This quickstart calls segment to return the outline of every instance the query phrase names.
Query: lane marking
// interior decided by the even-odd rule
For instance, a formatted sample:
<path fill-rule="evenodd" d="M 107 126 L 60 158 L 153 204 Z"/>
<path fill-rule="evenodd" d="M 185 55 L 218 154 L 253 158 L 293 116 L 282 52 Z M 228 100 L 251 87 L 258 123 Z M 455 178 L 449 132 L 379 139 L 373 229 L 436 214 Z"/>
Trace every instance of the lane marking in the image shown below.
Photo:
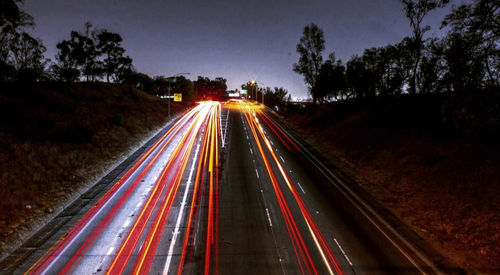
<path fill-rule="evenodd" d="M 251 153 L 252 155 L 253 153 L 253 152 L 251 148 L 249 148 Z"/>
<path fill-rule="evenodd" d="M 126 228 L 127 227 L 130 225 L 131 221 L 131 219 L 127 219 L 123 225 L 122 227 Z"/>
<path fill-rule="evenodd" d="M 281 159 L 284 164 L 285 162 L 285 161 L 281 155 L 280 154 L 280 159 Z"/>
<path fill-rule="evenodd" d="M 427 274 L 420 265 L 416 263 L 414 259 L 392 238 L 388 234 L 382 227 L 383 226 L 411 251 L 420 260 L 426 265 L 430 267 L 436 274 L 443 274 L 432 262 L 429 258 L 424 255 L 395 230 L 390 224 L 377 213 L 365 202 L 323 164 L 306 148 L 300 144 L 296 138 L 291 135 L 284 129 L 283 129 L 298 145 L 299 143 L 306 154 L 304 154 L 333 185 L 338 190 L 355 206 L 379 232 L 386 237 L 389 242 L 414 266 L 418 269 L 421 274 Z M 374 217 L 370 217 L 369 213 Z"/>
<path fill-rule="evenodd" d="M 166 263 L 163 272 L 163 274 L 168 274 L 173 253 L 174 246 L 176 242 L 178 236 L 180 232 L 179 227 L 180 229 L 180 225 L 185 207 L 182 206 L 186 204 L 186 202 L 189 188 L 191 184 L 192 180 L 193 173 L 196 162 L 196 161 L 200 146 L 200 143 L 198 143 L 190 170 L 190 171 L 187 183 L 184 192 L 183 199 L 182 199 L 180 212 L 178 215 L 176 223 L 175 228 L 173 231 L 173 236 L 168 250 Z"/>
<path fill-rule="evenodd" d="M 339 243 L 335 237 L 334 240 L 341 252 L 344 256 L 349 264 L 349 265 L 353 266 L 353 264 L 345 252 L 342 247 Z"/>
<path fill-rule="evenodd" d="M 299 182 L 297 182 L 297 184 L 303 193 L 306 194 L 306 193 L 303 188 Z"/>
<path fill-rule="evenodd" d="M 272 227 L 272 224 L 268 208 L 266 208 L 266 212 L 268 220 L 270 227 Z"/>
<path fill-rule="evenodd" d="M 258 178 L 259 178 L 259 174 L 256 168 L 255 170 L 257 177 Z"/>
<path fill-rule="evenodd" d="M 111 255 L 115 248 L 114 247 L 110 247 L 107 252 L 106 254 L 107 256 Z"/>

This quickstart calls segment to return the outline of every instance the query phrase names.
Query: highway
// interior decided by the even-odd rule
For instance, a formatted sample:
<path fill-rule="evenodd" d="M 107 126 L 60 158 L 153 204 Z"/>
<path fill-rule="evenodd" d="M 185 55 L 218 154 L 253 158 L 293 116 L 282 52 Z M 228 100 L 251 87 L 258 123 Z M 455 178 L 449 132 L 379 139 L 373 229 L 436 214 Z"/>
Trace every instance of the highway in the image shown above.
<path fill-rule="evenodd" d="M 17 274 L 261 274 L 409 274 L 442 273 L 439 263 L 399 233 L 400 229 L 393 226 L 349 186 L 329 170 L 303 145 L 280 124 L 279 119 L 261 105 L 240 101 L 225 103 L 205 101 L 183 114 L 142 154 L 117 177 L 113 184 L 69 219 L 60 230 L 37 247 L 31 248 L 30 253 L 10 269 Z"/>

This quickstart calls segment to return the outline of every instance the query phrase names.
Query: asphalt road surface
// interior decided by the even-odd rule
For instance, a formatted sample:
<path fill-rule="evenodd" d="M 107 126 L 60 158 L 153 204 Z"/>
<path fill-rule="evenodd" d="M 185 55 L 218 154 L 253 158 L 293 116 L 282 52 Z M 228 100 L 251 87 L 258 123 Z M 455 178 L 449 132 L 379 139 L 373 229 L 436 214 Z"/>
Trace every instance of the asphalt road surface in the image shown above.
<path fill-rule="evenodd" d="M 30 240 L 0 265 L 2 273 L 31 274 L 241 274 L 335 274 L 438 273 L 451 272 L 441 259 L 406 234 L 403 227 L 396 226 L 376 207 L 366 201 L 353 186 L 325 166 L 321 160 L 280 124 L 280 118 L 260 105 L 241 101 L 224 104 L 217 102 L 203 102 L 176 120 L 145 151 L 126 167 L 111 183 L 71 215 L 59 215 L 53 223 L 59 224 L 61 228 L 38 243 Z"/>

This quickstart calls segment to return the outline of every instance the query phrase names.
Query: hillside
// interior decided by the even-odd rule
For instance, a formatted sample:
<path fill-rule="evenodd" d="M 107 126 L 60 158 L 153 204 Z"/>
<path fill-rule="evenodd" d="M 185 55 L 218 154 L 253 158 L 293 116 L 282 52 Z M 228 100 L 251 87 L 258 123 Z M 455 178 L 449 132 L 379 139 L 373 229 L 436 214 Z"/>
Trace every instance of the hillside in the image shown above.
<path fill-rule="evenodd" d="M 343 102 L 299 108 L 290 108 L 287 114 L 287 123 L 335 166 L 341 168 L 380 203 L 431 244 L 436 250 L 452 259 L 463 267 L 488 272 L 500 272 L 500 145 L 498 139 L 499 96 L 497 92 L 457 100 L 450 96 L 442 94 L 380 98 L 364 102 Z"/>
<path fill-rule="evenodd" d="M 0 164 L 0 230 L 0 254 L 11 248 L 14 243 L 24 237 L 71 199 L 80 190 L 92 182 L 144 138 L 166 123 L 168 116 L 167 102 L 144 92 L 124 85 L 97 83 L 80 83 L 76 84 L 56 83 L 40 83 L 34 86 L 27 86 L 2 84 L 0 88 Z M 185 105 L 172 105 L 172 113 L 181 112 Z"/>

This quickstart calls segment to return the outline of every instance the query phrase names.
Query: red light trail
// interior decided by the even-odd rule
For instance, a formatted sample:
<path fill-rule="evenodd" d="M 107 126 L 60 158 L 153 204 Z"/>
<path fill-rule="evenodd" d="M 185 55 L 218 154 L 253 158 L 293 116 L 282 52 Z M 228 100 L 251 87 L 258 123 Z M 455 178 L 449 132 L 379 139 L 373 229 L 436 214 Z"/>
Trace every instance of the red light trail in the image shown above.
<path fill-rule="evenodd" d="M 219 155 L 222 142 L 221 117 L 222 108 L 219 102 L 208 101 L 202 102 L 179 118 L 109 189 L 62 237 L 27 270 L 25 274 L 36 274 L 53 273 L 52 268 L 62 275 L 77 272 L 91 251 L 99 251 L 100 241 L 114 226 L 123 228 L 119 235 L 108 240 L 107 255 L 101 262 L 102 269 L 107 274 L 145 274 L 150 272 L 155 262 L 155 256 L 163 240 L 171 243 L 163 271 L 164 274 L 175 271 L 179 274 L 190 273 L 219 274 L 219 186 Z M 249 104 L 241 102 L 236 107 L 242 113 L 249 128 L 258 153 L 267 173 L 263 180 L 270 184 L 275 198 L 295 256 L 297 269 L 304 274 L 320 274 L 325 270 L 332 274 L 344 274 L 338 262 L 305 203 L 286 171 L 284 164 L 277 157 L 259 119 L 270 129 L 288 151 L 301 152 L 300 148 L 271 118 L 259 109 L 251 108 Z M 170 266 L 176 237 L 179 236 L 178 261 Z M 184 211 L 171 211 L 182 197 L 181 207 L 188 207 L 184 218 Z M 181 191 L 189 166 L 191 168 L 183 197 Z M 191 265 L 197 253 L 196 257 L 203 259 L 195 266 Z M 166 226 L 173 220 L 177 220 L 175 229 Z M 166 236 L 168 231 L 174 237 Z"/>

